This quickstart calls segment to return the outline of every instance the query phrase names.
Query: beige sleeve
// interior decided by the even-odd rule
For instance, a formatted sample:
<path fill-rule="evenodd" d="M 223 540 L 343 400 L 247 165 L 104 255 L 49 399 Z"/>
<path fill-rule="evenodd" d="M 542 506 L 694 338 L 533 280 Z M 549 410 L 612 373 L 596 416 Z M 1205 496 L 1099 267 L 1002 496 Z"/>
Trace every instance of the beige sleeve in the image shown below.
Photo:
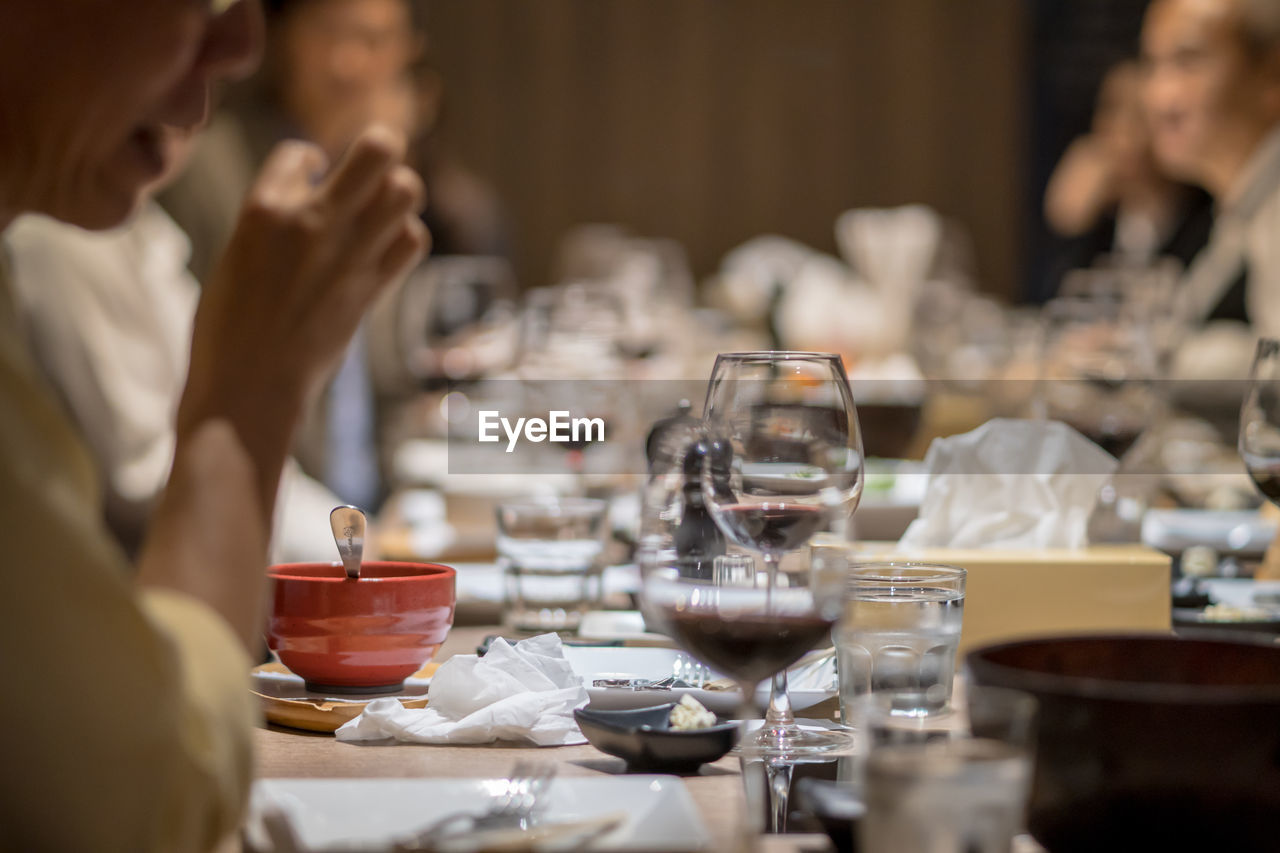
<path fill-rule="evenodd" d="M 141 598 L 122 574 L 125 569 L 67 541 L 37 554 L 19 553 L 0 614 L 0 645 L 4 658 L 0 702 L 0 728 L 5 734 L 6 773 L 0 775 L 0 850 L 205 852 L 238 827 L 250 784 L 253 708 L 247 688 L 248 659 L 227 625 L 203 605 L 174 593 L 151 593 Z M 110 542 L 103 537 L 99 554 L 111 555 Z"/>
<path fill-rule="evenodd" d="M 179 833 L 176 840 L 189 836 L 198 841 L 200 835 L 217 839 L 237 830 L 252 777 L 251 731 L 259 716 L 249 690 L 248 674 L 252 664 L 229 625 L 207 605 L 176 591 L 153 589 L 143 593 L 144 608 L 154 624 L 173 642 L 181 672 L 181 709 L 178 734 L 194 777 L 208 797 L 208 818 L 215 830 L 211 835 L 201 826 L 189 826 Z"/>
<path fill-rule="evenodd" d="M 0 774 L 0 850 L 175 852 L 208 850 L 238 825 L 249 787 L 253 709 L 247 689 L 248 659 L 228 626 L 202 605 L 173 593 L 140 595 L 130 580 L 126 560 L 103 528 L 84 449 L 53 400 L 36 386 L 33 370 L 21 357 L 5 324 L 0 322 L 0 522 L 4 531 L 3 590 L 0 594 L 0 737 L 4 737 L 4 772 Z"/>

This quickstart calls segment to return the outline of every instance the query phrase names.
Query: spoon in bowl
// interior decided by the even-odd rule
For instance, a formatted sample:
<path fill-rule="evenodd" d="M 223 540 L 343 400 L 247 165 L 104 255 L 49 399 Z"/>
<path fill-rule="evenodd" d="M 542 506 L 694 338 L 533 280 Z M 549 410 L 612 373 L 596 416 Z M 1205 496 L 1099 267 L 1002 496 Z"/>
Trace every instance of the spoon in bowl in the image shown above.
<path fill-rule="evenodd" d="M 347 577 L 351 579 L 359 579 L 367 521 L 364 512 L 355 506 L 345 505 L 334 508 L 330 516 L 331 528 Z"/>

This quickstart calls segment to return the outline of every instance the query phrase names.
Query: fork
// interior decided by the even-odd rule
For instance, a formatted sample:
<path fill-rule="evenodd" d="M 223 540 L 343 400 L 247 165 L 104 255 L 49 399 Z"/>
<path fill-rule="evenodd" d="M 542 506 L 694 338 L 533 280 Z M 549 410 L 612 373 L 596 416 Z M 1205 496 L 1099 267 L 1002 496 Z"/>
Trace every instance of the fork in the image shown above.
<path fill-rule="evenodd" d="M 679 654 L 673 662 L 673 677 L 682 681 L 692 688 L 702 688 L 706 683 L 709 677 L 709 671 L 705 665 L 683 654 Z"/>
<path fill-rule="evenodd" d="M 512 828 L 527 829 L 544 793 L 556 774 L 556 767 L 550 763 L 518 761 L 514 766 L 501 793 L 495 795 L 487 810 L 477 813 L 467 810 L 453 812 L 434 822 L 396 845 L 394 849 L 397 853 L 413 851 L 432 850 L 449 839 L 483 830 Z"/>

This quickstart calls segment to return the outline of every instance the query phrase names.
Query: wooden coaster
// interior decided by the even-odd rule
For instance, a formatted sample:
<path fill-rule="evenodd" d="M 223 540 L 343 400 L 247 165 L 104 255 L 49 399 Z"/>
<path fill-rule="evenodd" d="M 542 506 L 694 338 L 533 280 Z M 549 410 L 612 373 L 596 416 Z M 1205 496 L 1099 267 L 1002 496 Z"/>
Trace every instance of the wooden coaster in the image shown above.
<path fill-rule="evenodd" d="M 408 679 L 401 692 L 379 696 L 332 697 L 307 692 L 302 679 L 292 673 L 281 664 L 273 662 L 255 667 L 251 672 L 251 691 L 259 700 L 266 718 L 270 723 L 311 731 L 331 733 L 345 723 L 359 715 L 367 704 L 377 698 L 397 698 L 407 708 L 423 708 L 427 706 L 427 681 L 439 667 L 438 663 L 430 662 Z"/>

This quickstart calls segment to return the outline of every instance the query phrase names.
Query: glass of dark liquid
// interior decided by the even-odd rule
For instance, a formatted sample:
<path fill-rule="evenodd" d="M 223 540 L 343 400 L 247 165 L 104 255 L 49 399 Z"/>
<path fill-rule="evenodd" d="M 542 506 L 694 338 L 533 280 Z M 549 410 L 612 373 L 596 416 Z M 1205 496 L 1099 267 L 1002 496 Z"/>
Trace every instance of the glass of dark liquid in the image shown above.
<path fill-rule="evenodd" d="M 1240 416 L 1239 451 L 1250 476 L 1263 495 L 1274 504 L 1280 505 L 1280 340 L 1264 338 L 1259 340 Z"/>
<path fill-rule="evenodd" d="M 1041 363 L 1040 403 L 1047 417 L 1067 423 L 1117 458 L 1122 459 L 1137 441 L 1156 411 L 1158 362 L 1149 324 L 1134 316 L 1124 302 L 1115 299 L 1076 296 L 1053 299 L 1043 309 L 1044 336 Z"/>
<path fill-rule="evenodd" d="M 703 500 L 713 519 L 729 540 L 763 557 L 765 584 L 755 612 L 677 619 L 674 626 L 677 638 L 712 667 L 748 681 L 772 677 L 771 697 L 763 728 L 743 744 L 745 754 L 789 757 L 828 751 L 849 745 L 842 733 L 805 731 L 796 724 L 787 693 L 787 668 L 826 637 L 837 616 L 823 578 L 816 577 L 812 566 L 783 567 L 783 557 L 802 548 L 816 532 L 843 527 L 856 507 L 863 485 L 863 451 L 856 409 L 841 360 L 837 355 L 801 352 L 750 352 L 719 355 L 715 364 L 704 408 L 704 422 L 712 449 L 703 470 Z"/>

